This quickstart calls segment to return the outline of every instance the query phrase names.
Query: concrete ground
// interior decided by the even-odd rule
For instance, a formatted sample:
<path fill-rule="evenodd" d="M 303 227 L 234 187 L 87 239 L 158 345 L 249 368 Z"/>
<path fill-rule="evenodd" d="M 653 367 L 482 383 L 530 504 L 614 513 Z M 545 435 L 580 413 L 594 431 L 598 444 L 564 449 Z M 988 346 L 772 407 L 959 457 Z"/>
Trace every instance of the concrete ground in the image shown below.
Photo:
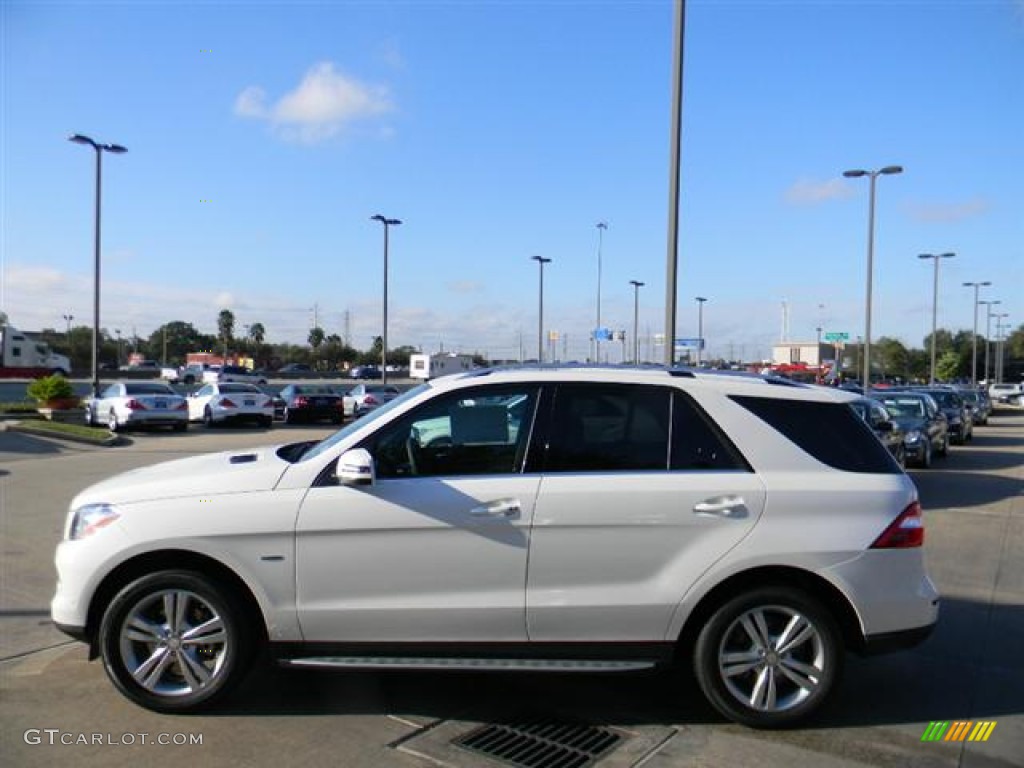
<path fill-rule="evenodd" d="M 823 716 L 807 727 L 783 732 L 757 732 L 720 721 L 684 675 L 569 676 L 374 672 L 324 673 L 264 669 L 251 676 L 238 695 L 216 712 L 193 716 L 163 716 L 136 707 L 114 691 L 98 662 L 87 663 L 83 646 L 69 642 L 49 624 L 48 605 L 54 587 L 53 552 L 70 498 L 86 485 L 125 469 L 197 452 L 300 439 L 328 430 L 277 426 L 270 434 L 257 430 L 191 430 L 186 435 L 137 433 L 129 446 L 103 449 L 0 431 L 0 766 L 179 766 L 182 760 L 210 766 L 292 765 L 317 766 L 496 766 L 501 764 L 453 745 L 451 741 L 483 723 L 532 718 L 599 724 L 622 738 L 619 746 L 597 763 L 598 768 L 645 765 L 653 768 L 711 766 L 895 766 L 995 768 L 1024 765 L 1024 411 L 1002 409 L 987 427 L 978 427 L 974 444 L 956 448 L 931 471 L 912 471 L 926 511 L 928 564 L 944 598 L 936 633 L 918 649 L 889 656 L 848 660 L 845 678 Z M 927 743 L 920 740 L 929 721 L 996 721 L 989 741 L 982 743 Z"/>

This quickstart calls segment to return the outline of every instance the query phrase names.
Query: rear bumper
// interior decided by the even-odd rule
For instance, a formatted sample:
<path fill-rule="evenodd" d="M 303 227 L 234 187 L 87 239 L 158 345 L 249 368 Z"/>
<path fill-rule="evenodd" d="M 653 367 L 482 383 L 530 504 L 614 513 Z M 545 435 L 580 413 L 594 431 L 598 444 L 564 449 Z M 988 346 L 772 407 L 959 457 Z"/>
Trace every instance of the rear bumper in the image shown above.
<path fill-rule="evenodd" d="M 857 651 L 862 655 L 868 656 L 889 653 L 913 648 L 926 640 L 934 630 L 935 622 L 927 625 L 911 629 L 874 635 L 866 637 L 863 646 Z"/>

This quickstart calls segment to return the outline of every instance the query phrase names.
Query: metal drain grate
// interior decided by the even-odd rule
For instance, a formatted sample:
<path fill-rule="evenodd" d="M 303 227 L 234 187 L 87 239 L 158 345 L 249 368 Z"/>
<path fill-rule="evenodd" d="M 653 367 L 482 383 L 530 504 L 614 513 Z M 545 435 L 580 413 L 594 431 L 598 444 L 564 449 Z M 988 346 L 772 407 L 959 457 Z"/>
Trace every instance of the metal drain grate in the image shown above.
<path fill-rule="evenodd" d="M 529 722 L 518 724 L 493 724 L 482 726 L 453 741 L 456 746 L 523 768 L 584 768 L 592 765 L 613 750 L 622 740 L 622 736 L 606 728 L 595 726 L 546 722 Z"/>

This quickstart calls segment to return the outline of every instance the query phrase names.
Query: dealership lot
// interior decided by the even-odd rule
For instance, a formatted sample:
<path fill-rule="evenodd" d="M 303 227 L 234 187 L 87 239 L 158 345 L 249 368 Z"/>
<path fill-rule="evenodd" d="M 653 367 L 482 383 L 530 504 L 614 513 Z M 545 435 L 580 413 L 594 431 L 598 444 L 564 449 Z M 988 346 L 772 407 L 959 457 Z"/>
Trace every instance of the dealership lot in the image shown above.
<path fill-rule="evenodd" d="M 481 723 L 528 719 L 601 725 L 622 739 L 598 766 L 795 765 L 851 766 L 868 765 L 1010 766 L 1024 764 L 1024 667 L 1019 650 L 1024 644 L 1024 411 L 1003 408 L 967 447 L 957 447 L 931 471 L 913 472 L 926 511 L 928 564 L 943 596 L 943 609 L 936 635 L 914 651 L 866 660 L 849 658 L 845 680 L 823 718 L 810 727 L 779 733 L 756 732 L 722 723 L 682 679 L 647 676 L 520 676 L 373 672 L 314 674 L 267 670 L 255 675 L 227 706 L 207 716 L 165 717 L 134 707 L 113 690 L 98 663 L 87 664 L 83 647 L 70 643 L 48 624 L 48 603 L 53 590 L 52 556 L 69 499 L 80 489 L 115 472 L 193 453 L 329 435 L 330 428 L 276 426 L 271 432 L 250 429 L 130 434 L 131 445 L 110 449 L 73 446 L 24 435 L 0 432 L 0 492 L 4 547 L 0 610 L 0 721 L 0 758 L 4 765 L 126 765 L 143 759 L 154 766 L 196 759 L 210 765 L 253 765 L 300 761 L 310 766 L 444 765 L 483 766 L 500 764 L 450 743 Z M 996 726 L 985 743 L 922 743 L 921 736 L 930 721 L 996 721 Z"/>

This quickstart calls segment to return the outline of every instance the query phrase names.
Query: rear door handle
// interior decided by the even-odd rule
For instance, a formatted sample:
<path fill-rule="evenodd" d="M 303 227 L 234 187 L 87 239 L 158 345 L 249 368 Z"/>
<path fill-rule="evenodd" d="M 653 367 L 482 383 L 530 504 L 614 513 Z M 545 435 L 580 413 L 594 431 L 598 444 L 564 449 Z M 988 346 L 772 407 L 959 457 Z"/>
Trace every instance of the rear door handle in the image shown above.
<path fill-rule="evenodd" d="M 489 503 L 471 508 L 470 514 L 475 517 L 500 517 L 508 519 L 515 519 L 519 517 L 521 513 L 521 507 L 519 499 L 510 498 L 496 500 Z"/>
<path fill-rule="evenodd" d="M 693 512 L 699 516 L 712 517 L 722 517 L 735 519 L 748 517 L 749 511 L 742 496 L 721 496 L 707 499 L 696 504 L 693 508 Z"/>

